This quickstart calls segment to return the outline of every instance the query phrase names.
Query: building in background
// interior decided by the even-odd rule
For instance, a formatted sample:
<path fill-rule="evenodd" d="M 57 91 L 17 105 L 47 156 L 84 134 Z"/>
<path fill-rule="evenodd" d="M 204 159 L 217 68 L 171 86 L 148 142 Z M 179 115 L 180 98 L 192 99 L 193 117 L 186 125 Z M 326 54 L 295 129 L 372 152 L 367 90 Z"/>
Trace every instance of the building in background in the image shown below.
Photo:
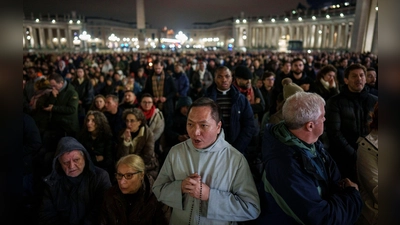
<path fill-rule="evenodd" d="M 77 16 L 74 11 L 69 15 L 25 15 L 23 22 L 23 50 L 96 51 L 108 50 L 129 51 L 160 49 L 172 50 L 199 49 L 218 50 L 216 49 L 251 51 L 258 50 L 267 50 L 284 52 L 288 50 L 289 42 L 302 43 L 302 49 L 310 51 L 339 51 L 372 52 L 377 53 L 377 39 L 378 11 L 377 0 L 355 1 L 354 0 L 323 7 L 317 10 L 310 10 L 299 4 L 297 8 L 279 15 L 259 16 L 246 16 L 242 12 L 240 16 L 228 18 L 210 23 L 194 23 L 192 29 L 174 31 L 166 27 L 160 28 L 153 28 L 145 22 L 143 13 L 140 20 L 141 28 L 137 28 L 137 24 L 110 19 L 91 17 Z"/>

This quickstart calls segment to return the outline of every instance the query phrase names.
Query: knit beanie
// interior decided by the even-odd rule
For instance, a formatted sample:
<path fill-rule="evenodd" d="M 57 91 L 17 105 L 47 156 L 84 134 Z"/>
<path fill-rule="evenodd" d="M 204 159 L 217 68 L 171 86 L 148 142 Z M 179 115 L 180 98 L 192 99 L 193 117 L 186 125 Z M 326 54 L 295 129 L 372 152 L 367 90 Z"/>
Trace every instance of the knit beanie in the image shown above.
<path fill-rule="evenodd" d="M 179 98 L 176 104 L 176 109 L 179 109 L 184 106 L 190 106 L 192 104 L 192 100 L 191 97 L 187 96 L 183 96 Z"/>
<path fill-rule="evenodd" d="M 236 67 L 234 76 L 237 78 L 246 79 L 246 80 L 254 78 L 253 77 L 253 76 L 249 68 L 245 66 L 241 65 L 240 65 Z"/>
<path fill-rule="evenodd" d="M 291 96 L 298 92 L 302 92 L 304 91 L 301 87 L 291 81 L 293 80 L 289 78 L 284 78 L 282 81 L 283 90 L 283 94 L 284 100 L 285 100 Z"/>

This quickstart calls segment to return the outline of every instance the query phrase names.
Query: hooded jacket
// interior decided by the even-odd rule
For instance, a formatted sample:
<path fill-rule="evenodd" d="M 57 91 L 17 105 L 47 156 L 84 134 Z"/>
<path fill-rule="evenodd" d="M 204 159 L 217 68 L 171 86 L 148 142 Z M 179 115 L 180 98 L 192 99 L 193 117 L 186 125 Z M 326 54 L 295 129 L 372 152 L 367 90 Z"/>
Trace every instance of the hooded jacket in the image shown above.
<path fill-rule="evenodd" d="M 263 137 L 262 154 L 264 165 L 263 173 L 262 177 L 265 193 L 264 197 L 268 206 L 259 218 L 264 224 L 322 224 L 326 225 L 331 224 L 354 224 L 360 214 L 362 206 L 362 202 L 360 194 L 354 187 L 348 187 L 341 189 L 338 184 L 341 178 L 339 171 L 335 163 L 330 156 L 325 150 L 322 143 L 319 141 L 310 145 L 303 142 L 291 133 L 286 127 L 282 121 L 276 125 L 268 124 Z"/>
<path fill-rule="evenodd" d="M 99 206 L 101 205 L 105 191 L 111 187 L 111 183 L 108 173 L 104 170 L 95 166 L 92 162 L 89 154 L 85 148 L 74 138 L 70 137 L 64 137 L 59 140 L 52 166 L 52 172 L 43 179 L 46 185 L 42 203 L 39 213 L 39 224 L 47 224 L 51 225 L 55 224 L 62 225 L 83 225 L 93 224 L 98 214 Z M 74 178 L 68 177 L 63 170 L 59 161 L 59 157 L 66 153 L 75 150 L 83 151 L 85 158 L 85 166 L 83 171 L 78 177 Z"/>

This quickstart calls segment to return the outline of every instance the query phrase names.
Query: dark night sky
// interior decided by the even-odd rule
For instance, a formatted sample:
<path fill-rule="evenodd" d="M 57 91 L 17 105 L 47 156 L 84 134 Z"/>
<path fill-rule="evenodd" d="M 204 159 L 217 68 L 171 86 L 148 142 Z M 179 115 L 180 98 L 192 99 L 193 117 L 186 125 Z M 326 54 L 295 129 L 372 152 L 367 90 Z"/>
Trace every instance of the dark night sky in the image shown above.
<path fill-rule="evenodd" d="M 300 2 L 308 8 L 307 0 L 243 0 L 239 1 L 235 0 L 144 0 L 146 22 L 154 28 L 161 28 L 166 26 L 170 29 L 179 30 L 179 29 L 192 28 L 192 24 L 196 22 L 213 22 L 222 19 L 239 16 L 242 11 L 245 16 L 265 16 L 281 14 L 296 7 Z M 76 10 L 77 15 L 92 16 L 115 19 L 128 22 L 136 22 L 136 0 L 78 0 L 57 1 L 51 0 L 23 0 L 23 10 L 26 16 L 33 12 L 36 16 L 38 13 L 47 14 L 58 14 L 69 13 Z"/>

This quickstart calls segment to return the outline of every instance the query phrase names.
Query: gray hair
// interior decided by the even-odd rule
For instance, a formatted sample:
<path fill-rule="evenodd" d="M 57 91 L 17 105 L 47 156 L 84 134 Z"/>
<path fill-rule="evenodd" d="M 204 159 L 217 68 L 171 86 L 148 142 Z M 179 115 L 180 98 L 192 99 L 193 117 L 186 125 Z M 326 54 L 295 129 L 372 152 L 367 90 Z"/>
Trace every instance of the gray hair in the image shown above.
<path fill-rule="evenodd" d="M 286 99 L 286 100 L 282 108 L 282 112 L 283 118 L 288 129 L 297 129 L 301 127 L 305 124 L 309 122 L 317 120 L 321 113 L 321 105 L 325 106 L 325 100 L 319 95 L 315 93 L 302 92 L 298 92 Z"/>

